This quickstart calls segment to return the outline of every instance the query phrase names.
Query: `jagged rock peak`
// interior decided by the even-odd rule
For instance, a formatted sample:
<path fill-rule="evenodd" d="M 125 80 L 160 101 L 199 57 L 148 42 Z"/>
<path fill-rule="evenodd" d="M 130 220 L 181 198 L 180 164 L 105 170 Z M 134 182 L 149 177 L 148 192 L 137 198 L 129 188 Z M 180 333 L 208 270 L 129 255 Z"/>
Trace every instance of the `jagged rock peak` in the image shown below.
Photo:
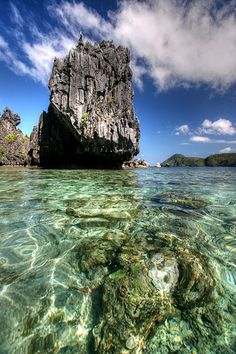
<path fill-rule="evenodd" d="M 26 136 L 24 136 L 20 129 L 17 128 L 21 121 L 19 115 L 13 113 L 9 108 L 5 108 L 2 115 L 0 117 L 0 165 L 21 165 L 25 166 L 28 162 L 28 154 L 27 156 L 29 145 L 29 138 Z"/>
<path fill-rule="evenodd" d="M 139 140 L 140 136 L 139 123 L 134 111 L 133 102 L 132 73 L 129 65 L 130 61 L 130 54 L 128 48 L 116 47 L 112 41 L 104 41 L 94 44 L 84 41 L 81 34 L 77 47 L 71 49 L 68 55 L 63 59 L 55 59 L 49 84 L 51 92 L 49 109 L 47 114 L 41 122 L 40 137 L 40 165 L 69 165 L 103 166 L 112 167 L 116 165 L 121 166 L 123 162 L 132 159 L 139 151 Z"/>
<path fill-rule="evenodd" d="M 0 118 L 2 124 L 8 124 L 10 128 L 11 125 L 14 130 L 19 124 L 20 124 L 21 120 L 18 114 L 14 114 L 8 107 L 6 107 L 3 112 Z"/>

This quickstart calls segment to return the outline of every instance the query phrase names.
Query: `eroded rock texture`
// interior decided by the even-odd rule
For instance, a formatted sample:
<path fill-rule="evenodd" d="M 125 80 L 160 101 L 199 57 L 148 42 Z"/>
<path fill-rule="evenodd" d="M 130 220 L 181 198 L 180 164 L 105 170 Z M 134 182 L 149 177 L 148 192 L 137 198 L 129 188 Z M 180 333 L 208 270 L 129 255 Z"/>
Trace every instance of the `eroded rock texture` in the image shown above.
<path fill-rule="evenodd" d="M 49 167 L 60 166 L 117 167 L 121 166 L 123 162 L 130 159 L 139 152 L 139 123 L 135 115 L 133 105 L 132 73 L 129 65 L 130 59 L 129 50 L 121 47 L 116 48 L 112 42 L 104 41 L 98 44 L 84 43 L 81 35 L 77 48 L 72 48 L 67 56 L 63 59 L 55 59 L 51 77 L 49 83 L 49 87 L 51 91 L 50 103 L 48 113 L 41 116 L 39 133 L 40 165 Z"/>
<path fill-rule="evenodd" d="M 22 133 L 17 127 L 21 121 L 19 115 L 15 114 L 9 109 L 5 108 L 4 112 L 0 117 L 0 165 L 26 165 L 28 162 L 28 156 L 27 156 L 29 145 L 29 138 Z"/>

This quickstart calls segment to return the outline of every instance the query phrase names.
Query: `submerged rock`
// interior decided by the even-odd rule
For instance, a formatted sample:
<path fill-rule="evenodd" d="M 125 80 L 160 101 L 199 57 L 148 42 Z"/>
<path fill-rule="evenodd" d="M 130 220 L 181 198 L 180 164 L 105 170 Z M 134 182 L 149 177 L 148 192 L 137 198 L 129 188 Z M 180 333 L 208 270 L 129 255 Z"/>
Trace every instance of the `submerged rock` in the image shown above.
<path fill-rule="evenodd" d="M 91 331 L 94 341 L 94 353 L 149 353 L 176 351 L 191 353 L 188 348 L 202 348 L 217 331 L 224 309 L 219 305 L 213 275 L 214 268 L 212 268 L 207 257 L 203 257 L 199 251 L 183 247 L 183 242 L 179 243 L 178 239 L 174 242 L 160 234 L 158 242 L 152 244 L 141 235 L 116 238 L 111 234 L 105 237 L 82 239 L 76 253 L 78 261 L 78 269 L 84 277 L 83 283 L 93 292 L 99 290 L 100 296 L 100 302 L 95 304 L 99 308 L 96 321 Z M 199 332 L 201 335 L 201 339 L 205 344 L 198 345 Z"/>
<path fill-rule="evenodd" d="M 27 155 L 29 147 L 29 138 L 22 133 L 17 127 L 21 121 L 19 115 L 13 113 L 9 108 L 5 108 L 4 112 L 0 117 L 0 165 L 26 165 L 28 162 L 28 157 Z"/>
<path fill-rule="evenodd" d="M 151 278 L 154 285 L 157 289 L 165 293 L 169 293 L 175 286 L 177 282 L 179 274 L 177 263 L 176 259 L 174 258 L 167 257 L 160 253 L 157 254 L 155 254 L 151 259 L 152 264 L 153 262 L 153 268 L 150 269 L 148 273 L 149 277 Z"/>
<path fill-rule="evenodd" d="M 146 338 L 148 337 L 153 327 L 154 323 L 162 323 L 174 310 L 172 299 L 167 292 L 163 291 L 162 287 L 155 287 L 149 274 L 153 265 L 148 256 L 144 258 L 141 251 L 132 251 L 130 248 L 129 252 L 130 256 L 125 255 L 121 249 L 121 259 L 118 263 L 120 267 L 123 262 L 122 267 L 109 275 L 104 281 L 103 305 L 103 318 L 98 327 L 97 336 L 95 339 L 95 350 L 99 353 L 120 353 L 127 348 L 133 353 L 137 350 L 141 352 L 144 347 Z"/>
<path fill-rule="evenodd" d="M 114 46 L 112 42 L 108 41 L 92 44 L 88 42 L 84 42 L 81 36 L 76 48 L 72 48 L 67 56 L 63 59 L 55 59 L 49 85 L 51 92 L 50 103 L 48 112 L 41 115 L 38 131 L 38 142 L 40 161 L 40 165 L 50 167 L 59 166 L 116 167 L 120 167 L 123 162 L 130 159 L 139 152 L 139 123 L 134 111 L 133 102 L 132 75 L 130 67 L 130 55 L 128 49 Z M 33 135 L 31 155 L 35 155 L 34 150 Z"/>

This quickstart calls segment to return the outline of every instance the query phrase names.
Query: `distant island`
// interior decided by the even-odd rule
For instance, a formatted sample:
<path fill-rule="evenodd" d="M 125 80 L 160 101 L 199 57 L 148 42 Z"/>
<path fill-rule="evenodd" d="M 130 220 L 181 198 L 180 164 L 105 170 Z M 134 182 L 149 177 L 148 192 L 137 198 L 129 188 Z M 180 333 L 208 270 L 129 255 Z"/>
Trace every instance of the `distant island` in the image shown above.
<path fill-rule="evenodd" d="M 163 167 L 202 167 L 206 166 L 211 167 L 236 167 L 236 153 L 224 153 L 220 154 L 217 154 L 211 155 L 204 159 L 205 158 L 195 157 L 187 157 L 181 154 L 175 154 L 173 155 L 169 158 L 161 163 L 162 168 Z"/>

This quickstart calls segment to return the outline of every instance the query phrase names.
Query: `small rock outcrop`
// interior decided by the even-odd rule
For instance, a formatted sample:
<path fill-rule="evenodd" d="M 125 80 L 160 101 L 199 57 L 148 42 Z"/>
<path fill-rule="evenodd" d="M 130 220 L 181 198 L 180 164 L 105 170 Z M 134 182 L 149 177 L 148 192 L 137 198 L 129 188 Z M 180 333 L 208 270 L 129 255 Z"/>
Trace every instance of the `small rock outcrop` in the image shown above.
<path fill-rule="evenodd" d="M 139 140 L 140 134 L 139 123 L 134 111 L 133 104 L 132 73 L 129 65 L 130 61 L 130 55 L 128 49 L 115 46 L 111 41 L 104 41 L 93 45 L 88 42 L 84 42 L 81 36 L 76 48 L 72 48 L 67 56 L 63 59 L 55 59 L 49 85 L 51 91 L 50 102 L 48 112 L 41 115 L 38 131 L 38 144 L 35 138 L 36 129 L 32 135 L 31 154 L 35 162 L 39 156 L 40 166 L 47 167 L 75 166 L 90 167 L 121 167 L 122 163 L 133 158 L 139 151 Z"/>
<path fill-rule="evenodd" d="M 142 168 L 147 168 L 149 167 L 149 163 L 144 160 L 140 159 L 135 159 L 130 161 L 126 161 L 122 164 L 122 168 L 125 169 Z"/>
<path fill-rule="evenodd" d="M 23 165 L 23 166 L 27 165 L 28 161 L 29 138 L 22 133 L 17 127 L 21 121 L 19 115 L 13 113 L 9 108 L 5 108 L 2 115 L 0 117 L 0 165 Z"/>

